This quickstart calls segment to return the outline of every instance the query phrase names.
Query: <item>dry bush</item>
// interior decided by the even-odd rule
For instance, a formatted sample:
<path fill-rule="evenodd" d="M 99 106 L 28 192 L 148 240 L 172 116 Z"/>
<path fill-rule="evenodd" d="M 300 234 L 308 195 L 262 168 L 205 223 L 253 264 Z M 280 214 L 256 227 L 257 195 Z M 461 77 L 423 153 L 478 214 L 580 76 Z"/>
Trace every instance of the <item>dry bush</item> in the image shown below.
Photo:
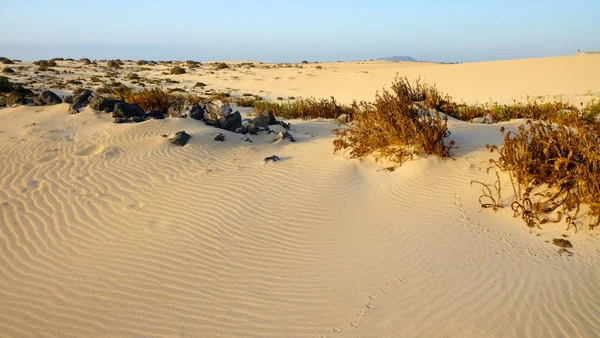
<path fill-rule="evenodd" d="M 231 98 L 231 94 L 226 92 L 216 92 L 218 93 L 213 93 L 208 97 L 207 101 L 214 101 L 219 100 L 225 103 L 230 103 L 234 100 Z"/>
<path fill-rule="evenodd" d="M 121 99 L 119 100 L 124 100 L 127 95 L 134 91 L 125 85 L 119 82 L 113 82 L 104 85 L 96 90 L 97 93 L 106 96 Z"/>
<path fill-rule="evenodd" d="M 2 70 L 2 73 L 7 74 L 12 74 L 16 72 L 11 68 L 7 67 L 6 67 Z"/>
<path fill-rule="evenodd" d="M 79 60 L 85 65 L 90 65 L 92 63 L 90 59 L 88 58 L 83 58 Z"/>
<path fill-rule="evenodd" d="M 222 63 L 217 63 L 215 67 L 215 70 L 229 69 L 230 67 L 225 63 L 224 63 L 220 62 Z"/>
<path fill-rule="evenodd" d="M 447 117 L 442 115 L 437 111 L 433 113 L 420 104 L 415 103 L 415 98 L 422 98 L 414 93 L 420 92 L 419 81 L 412 86 L 407 79 L 397 77 L 391 87 L 391 91 L 384 89 L 381 94 L 377 93 L 374 103 L 354 103 L 355 112 L 352 123 L 335 129 L 336 139 L 334 143 L 334 151 L 349 149 L 351 158 L 358 158 L 371 154 L 375 155 L 376 160 L 387 159 L 400 165 L 414 155 L 422 152 L 428 155 L 433 155 L 445 158 L 450 157 L 450 149 L 454 146 L 454 141 L 444 142 L 450 133 L 447 127 Z"/>
<path fill-rule="evenodd" d="M 191 104 L 195 104 L 201 101 L 201 97 L 193 95 L 177 95 L 161 88 L 154 88 L 152 89 L 145 89 L 141 91 L 129 91 L 124 97 L 125 101 L 132 104 L 137 104 L 146 111 L 155 109 L 167 114 L 168 109 L 173 105 L 182 108 L 186 101 Z"/>
<path fill-rule="evenodd" d="M 298 118 L 306 120 L 317 118 L 336 118 L 343 114 L 353 115 L 354 111 L 351 107 L 338 104 L 332 96 L 331 99 L 318 99 L 312 98 L 302 99 L 291 102 L 284 102 L 256 101 L 253 107 L 256 113 L 260 113 L 265 110 L 270 110 L 277 116 L 285 118 Z"/>
<path fill-rule="evenodd" d="M 257 96 L 243 96 L 245 97 L 236 98 L 235 101 L 238 106 L 243 107 L 253 107 L 255 106 L 257 101 L 262 101 L 262 98 Z"/>
<path fill-rule="evenodd" d="M 600 224 L 600 127 L 598 123 L 587 123 L 581 120 L 573 127 L 541 121 L 529 121 L 520 127 L 516 133 L 509 132 L 505 135 L 502 147 L 488 146 L 491 152 L 499 152 L 499 159 L 490 161 L 500 169 L 509 173 L 514 192 L 515 200 L 511 205 L 516 217 L 521 217 L 529 227 L 538 227 L 548 222 L 558 222 L 564 218 L 568 229 L 573 225 L 577 231 L 577 220 L 582 203 L 589 205 L 589 227 L 593 228 Z"/>
<path fill-rule="evenodd" d="M 115 60 L 110 60 L 108 61 L 107 62 L 107 67 L 112 68 L 120 68 L 120 63 Z"/>
<path fill-rule="evenodd" d="M 186 71 L 183 67 L 177 66 L 173 66 L 175 67 L 172 67 L 169 73 L 172 75 L 178 75 L 185 74 L 186 72 Z"/>

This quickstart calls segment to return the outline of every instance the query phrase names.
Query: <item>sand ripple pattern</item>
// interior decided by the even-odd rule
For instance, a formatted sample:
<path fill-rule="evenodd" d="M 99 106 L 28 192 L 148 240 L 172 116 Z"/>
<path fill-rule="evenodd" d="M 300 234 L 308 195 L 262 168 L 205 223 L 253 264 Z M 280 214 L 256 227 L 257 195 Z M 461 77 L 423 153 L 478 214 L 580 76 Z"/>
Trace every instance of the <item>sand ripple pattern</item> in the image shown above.
<path fill-rule="evenodd" d="M 259 337 L 355 335 L 375 337 L 380 329 L 392 326 L 402 335 L 517 336 L 582 336 L 599 334 L 600 295 L 592 284 L 600 278 L 598 255 L 590 254 L 565 258 L 533 237 L 526 240 L 500 222 L 485 224 L 472 199 L 467 177 L 474 174 L 467 160 L 443 164 L 427 159 L 413 162 L 413 174 L 375 172 L 370 164 L 331 154 L 330 124 L 315 122 L 297 125 L 323 137 L 302 138 L 296 143 L 269 144 L 267 135 L 250 145 L 232 136 L 225 144 L 212 142 L 213 129 L 191 120 L 151 121 L 135 125 L 114 125 L 87 112 L 74 117 L 63 112 L 35 126 L 17 126 L 0 136 L 0 334 L 7 336 L 255 336 Z M 186 147 L 175 147 L 159 136 L 184 129 L 194 136 Z M 275 153 L 283 159 L 276 163 L 263 163 L 262 159 Z M 543 265 L 553 264 L 557 268 L 549 275 Z M 447 241 L 457 233 L 464 241 Z"/>

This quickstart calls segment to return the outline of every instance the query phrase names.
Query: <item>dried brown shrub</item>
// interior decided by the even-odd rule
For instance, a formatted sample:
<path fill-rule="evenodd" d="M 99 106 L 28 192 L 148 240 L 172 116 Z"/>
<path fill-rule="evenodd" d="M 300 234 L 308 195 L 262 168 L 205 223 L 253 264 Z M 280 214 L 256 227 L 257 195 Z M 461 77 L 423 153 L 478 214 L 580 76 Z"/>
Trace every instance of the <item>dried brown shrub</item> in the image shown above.
<path fill-rule="evenodd" d="M 589 206 L 588 218 L 590 229 L 600 224 L 600 125 L 596 123 L 580 121 L 573 127 L 542 121 L 529 121 L 520 127 L 516 133 L 508 132 L 504 137 L 502 147 L 488 146 L 491 152 L 499 152 L 499 159 L 490 161 L 500 169 L 509 173 L 514 192 L 515 200 L 511 205 L 516 217 L 521 217 L 529 227 L 538 227 L 548 222 L 559 222 L 564 217 L 568 229 L 572 226 L 578 229 L 578 218 L 582 203 Z"/>
<path fill-rule="evenodd" d="M 270 110 L 277 116 L 285 118 L 297 118 L 305 120 L 319 118 L 336 118 L 343 114 L 347 114 L 351 117 L 354 113 L 353 107 L 338 104 L 333 96 L 329 99 L 322 99 L 308 98 L 287 102 L 256 101 L 253 107 L 256 113 L 260 113 L 265 110 Z"/>
<path fill-rule="evenodd" d="M 186 101 L 192 105 L 201 101 L 201 97 L 194 95 L 186 94 L 188 95 L 177 95 L 161 88 L 153 88 L 151 89 L 145 89 L 141 91 L 132 91 L 123 97 L 125 101 L 132 104 L 137 104 L 146 111 L 156 109 L 166 114 L 170 106 L 175 105 L 182 108 Z"/>
<path fill-rule="evenodd" d="M 450 150 L 454 144 L 454 140 L 446 144 L 445 140 L 450 134 L 447 125 L 447 117 L 431 111 L 415 101 L 424 99 L 422 90 L 418 81 L 413 85 L 405 78 L 397 77 L 391 87 L 391 91 L 384 89 L 381 94 L 377 93 L 374 103 L 354 103 L 354 121 L 346 126 L 342 126 L 334 130 L 337 137 L 334 143 L 334 152 L 350 148 L 350 157 L 356 158 L 374 154 L 377 161 L 384 158 L 400 165 L 420 152 L 445 158 L 450 157 Z"/>

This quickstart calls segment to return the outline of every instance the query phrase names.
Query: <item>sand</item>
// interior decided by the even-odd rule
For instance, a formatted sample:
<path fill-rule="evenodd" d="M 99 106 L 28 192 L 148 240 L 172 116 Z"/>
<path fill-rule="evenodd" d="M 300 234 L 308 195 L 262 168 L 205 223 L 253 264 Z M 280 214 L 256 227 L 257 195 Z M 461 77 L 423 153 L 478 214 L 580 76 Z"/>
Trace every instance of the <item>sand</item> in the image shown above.
<path fill-rule="evenodd" d="M 44 107 L 23 106 L 0 109 L 0 333 L 4 336 L 186 336 L 325 337 L 348 336 L 372 337 L 435 336 L 470 337 L 524 336 L 539 337 L 591 337 L 600 335 L 600 293 L 596 285 L 600 277 L 600 242 L 598 230 L 565 231 L 564 224 L 549 224 L 540 230 L 530 230 L 507 209 L 482 211 L 478 203 L 479 189 L 471 186 L 470 180 L 494 181 L 485 169 L 490 156 L 485 144 L 501 144 L 500 126 L 514 131 L 523 121 L 486 125 L 450 120 L 449 127 L 458 146 L 450 160 L 419 158 L 390 173 L 370 158 L 351 160 L 343 154 L 333 154 L 331 130 L 338 125 L 331 120 L 291 121 L 297 142 L 270 143 L 274 135 L 252 136 L 254 143 L 244 142 L 239 135 L 224 131 L 227 141 L 218 144 L 211 139 L 217 130 L 191 119 L 152 120 L 137 124 L 115 125 L 110 117 L 87 108 L 77 115 L 67 114 L 68 104 Z M 412 77 L 420 75 L 457 99 L 472 102 L 502 101 L 540 95 L 561 95 L 568 100 L 589 100 L 600 91 L 600 55 L 450 65 L 374 62 L 321 64 L 323 68 L 283 68 L 238 70 L 177 76 L 181 88 L 201 80 L 216 89 L 229 88 L 268 96 L 334 96 L 341 101 L 372 98 L 376 90 L 390 83 L 396 73 Z M 181 130 L 189 132 L 193 138 L 184 148 L 173 145 L 160 136 Z M 573 243 L 572 256 L 561 254 L 551 241 L 564 235 Z M 282 161 L 264 163 L 265 156 L 278 155 Z M 93 74 L 81 72 L 64 78 Z"/>

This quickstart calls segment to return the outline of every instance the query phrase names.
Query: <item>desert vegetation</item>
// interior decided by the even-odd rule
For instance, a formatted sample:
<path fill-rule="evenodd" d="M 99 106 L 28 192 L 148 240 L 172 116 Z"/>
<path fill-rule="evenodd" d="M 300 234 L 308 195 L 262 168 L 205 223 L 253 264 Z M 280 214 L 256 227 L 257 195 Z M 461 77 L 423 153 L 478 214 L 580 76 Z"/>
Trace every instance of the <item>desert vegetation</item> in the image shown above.
<path fill-rule="evenodd" d="M 299 99 L 294 101 L 282 102 L 275 102 L 259 100 L 255 100 L 253 107 L 256 112 L 259 113 L 265 110 L 270 110 L 277 116 L 287 118 L 295 118 L 307 120 L 317 118 L 338 118 L 341 114 L 346 114 L 350 116 L 354 115 L 354 110 L 351 106 L 341 105 L 336 102 L 335 98 L 331 97 L 330 99 L 317 99 L 313 98 Z"/>
<path fill-rule="evenodd" d="M 120 68 L 120 63 L 115 60 L 109 60 L 108 62 L 107 60 L 106 66 L 110 68 Z"/>
<path fill-rule="evenodd" d="M 183 67 L 177 66 L 175 66 L 171 68 L 169 74 L 174 75 L 178 75 L 185 74 L 186 72 L 186 71 Z"/>
<path fill-rule="evenodd" d="M 215 66 L 215 70 L 220 70 L 227 69 L 231 68 L 226 63 L 220 62 L 222 63 L 217 63 Z"/>
<path fill-rule="evenodd" d="M 154 110 L 158 110 L 164 113 L 168 111 L 171 106 L 175 106 L 181 109 L 187 101 L 188 104 L 195 104 L 202 101 L 202 97 L 196 95 L 186 94 L 176 94 L 172 91 L 165 90 L 161 88 L 153 88 L 151 89 L 145 89 L 141 91 L 132 91 L 132 90 L 125 92 L 122 98 L 128 103 L 137 104 L 146 111 Z"/>
<path fill-rule="evenodd" d="M 396 78 L 389 91 L 385 89 L 380 93 L 376 94 L 375 102 L 371 103 L 363 102 L 353 104 L 353 122 L 335 129 L 334 151 L 350 150 L 350 158 L 357 158 L 373 154 L 376 160 L 386 159 L 396 164 L 391 169 L 419 153 L 446 158 L 450 156 L 450 150 L 454 145 L 453 141 L 445 142 L 446 138 L 450 135 L 447 125 L 447 117 L 439 112 L 433 112 L 415 101 L 416 95 L 421 89 L 415 87 L 405 78 Z"/>
<path fill-rule="evenodd" d="M 582 210 L 582 204 L 587 205 L 588 226 L 592 229 L 600 224 L 600 131 L 599 124 L 579 121 L 575 127 L 543 121 L 528 120 L 525 125 L 520 126 L 517 132 L 505 132 L 502 127 L 501 132 L 505 133 L 502 146 L 488 146 L 491 152 L 499 153 L 499 158 L 490 160 L 494 168 L 508 173 L 513 190 L 514 198 L 510 205 L 515 217 L 521 217 L 528 227 L 538 227 L 549 222 L 565 222 L 567 230 L 572 227 L 577 231 L 579 227 L 578 218 Z M 504 207 L 501 195 L 500 177 L 498 176 L 495 185 L 480 183 L 484 188 L 480 200 L 482 207 L 498 209 Z"/>

